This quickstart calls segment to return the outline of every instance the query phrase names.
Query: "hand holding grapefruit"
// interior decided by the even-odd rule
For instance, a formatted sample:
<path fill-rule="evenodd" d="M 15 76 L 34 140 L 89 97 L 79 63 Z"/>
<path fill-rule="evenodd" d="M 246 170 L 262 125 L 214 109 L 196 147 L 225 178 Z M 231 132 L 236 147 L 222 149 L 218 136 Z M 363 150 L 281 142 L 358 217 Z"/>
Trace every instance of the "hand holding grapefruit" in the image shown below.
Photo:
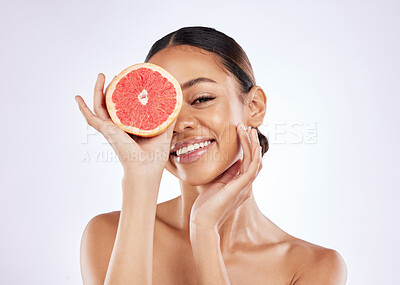
<path fill-rule="evenodd" d="M 138 178 L 144 179 L 143 174 L 147 175 L 154 180 L 154 174 L 160 174 L 160 178 L 166 163 L 168 161 L 173 130 L 176 120 L 169 123 L 169 126 L 165 127 L 162 133 L 153 137 L 144 138 L 131 135 L 126 132 L 115 124 L 112 120 L 106 107 L 105 93 L 103 92 L 105 80 L 104 74 L 100 73 L 97 79 L 94 90 L 94 115 L 81 96 L 77 95 L 75 98 L 84 117 L 89 125 L 93 127 L 103 135 L 114 149 L 125 171 L 133 171 L 133 173 L 138 173 Z"/>

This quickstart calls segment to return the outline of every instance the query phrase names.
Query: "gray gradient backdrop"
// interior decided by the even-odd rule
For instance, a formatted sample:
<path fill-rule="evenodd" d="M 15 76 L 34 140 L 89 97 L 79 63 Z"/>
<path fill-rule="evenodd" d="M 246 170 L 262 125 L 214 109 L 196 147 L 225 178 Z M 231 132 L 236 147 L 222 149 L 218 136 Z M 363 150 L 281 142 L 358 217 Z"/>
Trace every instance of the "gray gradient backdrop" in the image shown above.
<path fill-rule="evenodd" d="M 1 200 L 0 284 L 81 284 L 79 261 L 79 244 L 84 227 L 94 215 L 120 209 L 122 169 L 104 138 L 87 126 L 74 101 L 74 95 L 79 94 L 92 106 L 92 92 L 97 73 L 104 72 L 107 83 L 126 66 L 143 61 L 151 45 L 162 36 L 183 26 L 200 25 L 213 27 L 231 36 L 241 44 L 252 62 L 257 82 L 266 92 L 268 100 L 267 114 L 262 129 L 270 139 L 270 149 L 263 160 L 264 166 L 254 185 L 254 195 L 262 212 L 289 234 L 338 251 L 344 258 L 349 269 L 348 284 L 400 284 L 399 267 L 399 159 L 398 134 L 399 112 L 399 1 L 197 1 L 192 3 L 187 1 L 138 2 L 132 1 L 16 1 L 2 0 L 0 6 L 1 43 L 0 47 L 1 109 Z M 181 194 L 176 179 L 165 171 L 160 192 L 159 203 Z"/>

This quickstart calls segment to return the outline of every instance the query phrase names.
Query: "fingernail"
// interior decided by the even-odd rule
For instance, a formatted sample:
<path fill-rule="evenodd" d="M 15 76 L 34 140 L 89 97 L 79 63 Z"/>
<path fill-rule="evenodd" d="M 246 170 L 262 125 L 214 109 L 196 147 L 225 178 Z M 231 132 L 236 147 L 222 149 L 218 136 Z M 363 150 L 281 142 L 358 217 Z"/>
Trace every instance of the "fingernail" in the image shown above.
<path fill-rule="evenodd" d="M 244 132 L 246 130 L 245 126 L 243 122 L 241 122 L 240 121 L 239 126 Z"/>

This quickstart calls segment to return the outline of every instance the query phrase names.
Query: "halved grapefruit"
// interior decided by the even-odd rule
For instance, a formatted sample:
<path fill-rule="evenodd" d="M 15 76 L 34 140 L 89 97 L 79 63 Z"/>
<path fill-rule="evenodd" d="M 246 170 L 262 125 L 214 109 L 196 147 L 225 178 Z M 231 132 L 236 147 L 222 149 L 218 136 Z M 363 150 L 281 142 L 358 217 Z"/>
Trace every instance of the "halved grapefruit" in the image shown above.
<path fill-rule="evenodd" d="M 169 72 L 157 65 L 149 63 L 140 63 L 131 66 L 125 69 L 112 80 L 106 91 L 106 106 L 112 120 L 115 124 L 125 131 L 132 134 L 144 137 L 150 137 L 158 135 L 168 128 L 176 119 L 182 107 L 182 91 L 179 83 Z"/>

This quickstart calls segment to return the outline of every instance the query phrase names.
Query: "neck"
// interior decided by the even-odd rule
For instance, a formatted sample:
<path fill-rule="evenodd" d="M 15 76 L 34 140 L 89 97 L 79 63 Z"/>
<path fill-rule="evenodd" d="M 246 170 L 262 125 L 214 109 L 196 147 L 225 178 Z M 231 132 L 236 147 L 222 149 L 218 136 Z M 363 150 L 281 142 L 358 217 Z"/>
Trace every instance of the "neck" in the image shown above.
<path fill-rule="evenodd" d="M 261 212 L 256 204 L 253 193 L 249 198 L 241 204 L 237 210 L 231 215 L 219 229 L 221 252 L 227 252 L 232 251 L 242 246 L 249 245 L 257 245 L 258 241 L 262 240 L 260 229 L 265 229 L 269 221 Z M 178 206 L 180 223 L 179 228 L 188 235 L 190 230 L 190 217 L 191 209 L 197 197 L 202 190 L 202 186 L 194 186 L 186 185 L 181 182 L 182 195 L 178 199 Z"/>

